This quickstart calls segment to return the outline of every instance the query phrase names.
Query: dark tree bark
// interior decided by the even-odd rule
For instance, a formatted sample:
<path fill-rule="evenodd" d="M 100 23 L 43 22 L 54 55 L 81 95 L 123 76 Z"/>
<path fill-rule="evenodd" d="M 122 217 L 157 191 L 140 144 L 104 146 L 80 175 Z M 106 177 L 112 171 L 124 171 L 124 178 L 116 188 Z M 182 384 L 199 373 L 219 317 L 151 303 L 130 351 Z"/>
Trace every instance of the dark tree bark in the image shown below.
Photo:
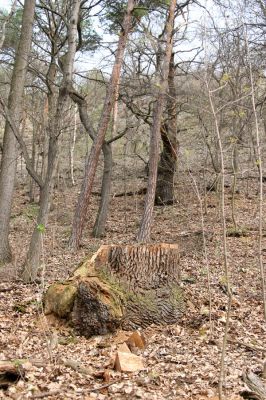
<path fill-rule="evenodd" d="M 131 27 L 132 14 L 135 4 L 135 0 L 128 0 L 127 9 L 123 23 L 123 27 L 119 39 L 115 60 L 115 62 L 106 96 L 102 113 L 98 126 L 96 139 L 94 140 L 85 170 L 85 175 L 75 212 L 69 244 L 73 249 L 77 249 L 80 243 L 84 226 L 86 221 L 86 217 L 93 184 L 99 157 L 109 123 L 111 114 L 116 98 L 117 87 L 119 82 L 121 67 L 127 40 Z"/>
<path fill-rule="evenodd" d="M 104 158 L 104 165 L 102 181 L 101 190 L 101 197 L 97 215 L 93 230 L 93 236 L 97 238 L 104 236 L 109 207 L 112 183 L 111 181 L 112 177 L 113 162 L 112 153 L 112 147 L 111 143 L 104 142 L 102 146 L 102 150 Z"/>
<path fill-rule="evenodd" d="M 163 147 L 160 157 L 158 168 L 155 202 L 156 205 L 162 205 L 173 204 L 175 200 L 174 195 L 174 180 L 176 171 L 178 147 L 177 132 L 177 127 L 176 92 L 174 79 L 175 75 L 174 53 L 172 53 L 170 62 L 168 80 L 168 94 L 166 110 L 166 114 L 167 114 L 165 122 L 161 125 L 161 136 Z"/>
<path fill-rule="evenodd" d="M 15 185 L 16 168 L 17 164 L 18 148 L 17 140 L 8 122 L 6 120 L 4 135 L 3 146 L 3 150 L 0 169 L 0 252 L 0 264 L 11 260 L 12 256 L 8 238 L 9 234 L 11 210 L 12 204 L 13 193 Z M 16 52 L 15 61 L 8 100 L 8 109 L 14 120 L 19 127 L 22 107 L 22 102 L 28 62 L 31 44 L 35 5 L 35 0 L 25 0 L 23 12 L 21 33 L 18 48 Z"/>
<path fill-rule="evenodd" d="M 150 240 L 150 236 L 155 197 L 157 177 L 158 163 L 160 144 L 160 137 L 161 123 L 168 83 L 169 69 L 173 45 L 173 34 L 175 11 L 177 0 L 171 0 L 169 8 L 169 12 L 166 24 L 165 34 L 166 38 L 165 52 L 163 60 L 162 73 L 162 78 L 161 76 L 159 87 L 156 104 L 154 108 L 153 117 L 153 121 L 151 129 L 149 163 L 149 173 L 147 191 L 145 202 L 144 211 L 137 239 L 140 242 L 146 242 Z"/>

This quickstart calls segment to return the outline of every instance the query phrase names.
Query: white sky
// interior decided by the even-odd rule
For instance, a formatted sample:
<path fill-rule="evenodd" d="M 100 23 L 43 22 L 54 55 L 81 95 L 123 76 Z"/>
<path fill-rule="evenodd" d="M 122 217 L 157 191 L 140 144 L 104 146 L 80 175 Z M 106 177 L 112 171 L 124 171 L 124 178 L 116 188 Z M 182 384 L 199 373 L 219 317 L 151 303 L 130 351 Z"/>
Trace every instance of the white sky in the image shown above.
<path fill-rule="evenodd" d="M 101 62 L 109 53 L 108 51 L 101 49 L 102 50 L 97 50 L 94 54 L 85 56 L 85 60 L 83 57 L 79 57 L 78 63 L 78 69 L 84 71 L 95 68 L 99 67 L 101 64 L 101 68 L 108 71 L 110 67 Z M 203 10 L 197 7 L 196 9 L 192 7 L 191 14 L 191 20 L 197 21 L 201 18 L 203 14 Z M 3 9 L 9 10 L 14 0 L 0 0 L 0 8 L 5 8 Z M 188 41 L 180 47 L 186 49 L 193 47 L 195 47 L 200 44 L 193 36 L 192 43 L 188 44 Z M 212 0 L 203 0 L 202 3 L 208 4 L 211 10 L 212 6 Z M 113 38 L 109 35 L 104 35 L 104 39 L 107 41 L 112 41 Z M 180 59 L 184 57 L 186 60 L 186 54 L 181 54 Z M 99 26 L 97 28 L 101 30 Z"/>
<path fill-rule="evenodd" d="M 9 0 L 0 0 L 0 8 L 3 8 L 8 10 L 10 7 L 11 1 Z"/>

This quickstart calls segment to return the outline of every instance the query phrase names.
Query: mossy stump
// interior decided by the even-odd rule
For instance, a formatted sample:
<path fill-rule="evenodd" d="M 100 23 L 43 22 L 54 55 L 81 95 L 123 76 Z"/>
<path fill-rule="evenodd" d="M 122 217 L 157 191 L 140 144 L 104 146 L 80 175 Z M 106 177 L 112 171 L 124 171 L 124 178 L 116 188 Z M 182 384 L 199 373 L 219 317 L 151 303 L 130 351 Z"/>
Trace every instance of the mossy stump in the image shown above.
<path fill-rule="evenodd" d="M 59 317 L 71 320 L 78 333 L 87 337 L 115 331 L 119 327 L 126 329 L 135 329 L 139 327 L 146 327 L 151 324 L 173 324 L 179 320 L 183 307 L 182 294 L 179 285 L 179 253 L 177 244 L 140 244 L 136 245 L 111 245 L 101 246 L 95 254 L 74 271 L 73 275 L 67 282 L 51 284 L 44 297 L 44 308 L 46 314 L 53 313 Z"/>

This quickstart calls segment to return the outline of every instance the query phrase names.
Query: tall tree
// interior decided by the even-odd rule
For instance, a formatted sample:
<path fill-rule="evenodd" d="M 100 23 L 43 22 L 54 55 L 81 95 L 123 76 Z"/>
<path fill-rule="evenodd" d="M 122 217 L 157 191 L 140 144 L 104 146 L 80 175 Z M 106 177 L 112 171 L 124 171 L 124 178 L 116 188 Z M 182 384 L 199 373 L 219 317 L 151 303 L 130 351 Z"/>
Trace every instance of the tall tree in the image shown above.
<path fill-rule="evenodd" d="M 178 146 L 177 135 L 177 104 L 175 82 L 175 72 L 174 53 L 172 53 L 170 62 L 168 80 L 168 93 L 166 109 L 167 116 L 161 125 L 161 137 L 163 146 L 158 167 L 157 180 L 155 199 L 155 203 L 158 205 L 174 204 L 174 179 L 176 170 Z"/>
<path fill-rule="evenodd" d="M 0 263 L 9 262 L 12 257 L 9 241 L 9 234 L 12 200 L 15 183 L 17 159 L 18 153 L 18 144 L 8 121 L 6 121 L 4 134 L 3 147 L 3 151 L 0 169 L 0 223 L 1 227 L 0 232 Z M 25 0 L 23 11 L 22 24 L 21 32 L 17 51 L 15 57 L 15 62 L 13 70 L 8 101 L 8 107 L 9 111 L 18 127 L 19 125 L 22 108 L 23 95 L 29 55 L 31 46 L 33 26 L 35 6 L 35 0 Z"/>
<path fill-rule="evenodd" d="M 158 92 L 156 104 L 154 107 L 153 116 L 153 121 L 151 130 L 150 143 L 149 166 L 149 174 L 148 183 L 143 215 L 137 239 L 140 242 L 145 242 L 150 240 L 150 236 L 156 188 L 158 166 L 158 162 L 160 147 L 160 139 L 161 123 L 166 97 L 171 56 L 173 47 L 173 34 L 174 28 L 175 12 L 177 1 L 175 0 L 170 0 L 168 15 L 165 28 L 165 45 L 162 69 L 161 77 L 158 86 Z"/>
<path fill-rule="evenodd" d="M 75 212 L 72 228 L 72 232 L 69 244 L 73 249 L 77 249 L 80 243 L 86 217 L 93 184 L 99 157 L 110 120 L 112 108 L 113 108 L 116 98 L 117 87 L 119 83 L 120 74 L 123 58 L 128 37 L 132 23 L 132 15 L 136 2 L 135 0 L 128 0 L 127 7 L 123 22 L 122 28 L 119 39 L 113 68 L 102 112 L 97 131 L 97 136 L 93 143 L 89 157 L 85 169 L 85 175 Z"/>
<path fill-rule="evenodd" d="M 44 180 L 41 184 L 40 189 L 40 206 L 37 218 L 37 222 L 32 235 L 28 252 L 22 275 L 24 281 L 28 282 L 36 280 L 37 275 L 40 264 L 40 260 L 42 244 L 42 234 L 47 223 L 51 193 L 53 189 L 53 179 L 55 172 L 58 149 L 58 140 L 61 132 L 62 116 L 65 109 L 66 103 L 69 97 L 69 91 L 72 86 L 74 63 L 75 56 L 77 48 L 77 28 L 81 4 L 80 0 L 73 0 L 71 5 L 67 23 L 67 49 L 65 54 L 61 57 L 63 77 L 60 84 L 59 93 L 56 105 L 56 110 L 49 124 L 49 142 L 47 166 Z"/>

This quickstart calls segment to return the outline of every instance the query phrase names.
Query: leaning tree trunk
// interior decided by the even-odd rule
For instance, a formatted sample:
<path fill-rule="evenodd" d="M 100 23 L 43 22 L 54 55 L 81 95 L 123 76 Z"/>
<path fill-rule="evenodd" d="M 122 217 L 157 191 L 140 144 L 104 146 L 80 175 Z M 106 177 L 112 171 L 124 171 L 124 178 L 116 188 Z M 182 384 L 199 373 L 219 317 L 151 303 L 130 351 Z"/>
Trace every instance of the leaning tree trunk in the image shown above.
<path fill-rule="evenodd" d="M 176 98 L 175 82 L 174 81 L 175 74 L 174 53 L 172 53 L 170 62 L 168 80 L 168 93 L 169 95 L 167 99 L 167 121 L 161 125 L 161 137 L 163 146 L 158 167 L 157 180 L 155 199 L 155 204 L 158 205 L 174 204 L 174 181 L 176 169 L 178 145 L 177 136 L 177 121 Z"/>
<path fill-rule="evenodd" d="M 173 34 L 175 11 L 177 0 L 172 0 L 169 7 L 169 13 L 166 25 L 166 39 L 165 52 L 162 70 L 162 77 L 160 81 L 156 105 L 153 114 L 153 121 L 151 131 L 149 162 L 149 173 L 147 191 L 145 202 L 144 211 L 137 239 L 140 242 L 146 242 L 150 240 L 150 237 L 155 196 L 157 177 L 158 163 L 160 144 L 160 136 L 161 120 L 165 103 L 165 99 L 168 83 L 169 68 L 173 45 Z"/>
<path fill-rule="evenodd" d="M 79 246 L 86 218 L 88 207 L 97 166 L 100 154 L 108 126 L 111 114 L 116 98 L 117 87 L 119 82 L 121 67 L 128 36 L 131 28 L 132 12 L 136 3 L 135 0 L 128 0 L 127 10 L 124 18 L 122 30 L 119 39 L 114 65 L 102 112 L 97 131 L 97 135 L 93 143 L 86 167 L 85 171 L 85 175 L 75 212 L 69 244 L 73 249 L 77 249 Z"/>
<path fill-rule="evenodd" d="M 124 329 L 135 329 L 139 327 L 146 327 L 151 324 L 175 323 L 180 318 L 184 305 L 182 298 L 182 293 L 179 286 L 179 255 L 178 246 L 174 244 L 155 244 L 153 245 L 121 245 L 101 246 L 97 253 L 76 270 L 73 277 L 66 282 L 56 283 L 50 286 L 44 298 L 44 307 L 46 315 L 52 313 L 62 318 L 70 319 L 75 327 L 78 333 L 88 337 L 95 335 L 111 332 L 120 327 Z"/>
<path fill-rule="evenodd" d="M 8 238 L 13 194 L 15 183 L 18 149 L 17 141 L 8 122 L 6 120 L 3 144 L 3 149 L 0 170 L 0 223 L 1 227 L 0 232 L 0 263 L 9 262 L 12 256 Z M 25 0 L 23 12 L 21 34 L 18 47 L 15 58 L 15 62 L 12 77 L 8 102 L 8 109 L 18 127 L 19 125 L 22 107 L 22 103 L 24 87 L 31 44 L 35 5 L 35 0 Z"/>

